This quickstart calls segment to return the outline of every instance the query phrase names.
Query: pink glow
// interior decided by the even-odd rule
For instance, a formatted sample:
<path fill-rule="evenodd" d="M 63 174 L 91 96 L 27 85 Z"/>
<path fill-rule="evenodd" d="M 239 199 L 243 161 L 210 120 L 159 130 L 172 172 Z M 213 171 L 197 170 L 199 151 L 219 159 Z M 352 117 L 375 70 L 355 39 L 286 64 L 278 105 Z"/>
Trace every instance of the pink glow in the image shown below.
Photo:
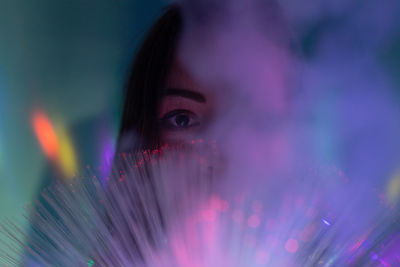
<path fill-rule="evenodd" d="M 290 238 L 285 244 L 285 249 L 290 253 L 294 253 L 298 250 L 299 246 L 298 241 L 296 239 Z"/>
<path fill-rule="evenodd" d="M 247 222 L 249 227 L 252 228 L 257 228 L 260 224 L 260 217 L 257 215 L 255 214 L 249 217 Z"/>

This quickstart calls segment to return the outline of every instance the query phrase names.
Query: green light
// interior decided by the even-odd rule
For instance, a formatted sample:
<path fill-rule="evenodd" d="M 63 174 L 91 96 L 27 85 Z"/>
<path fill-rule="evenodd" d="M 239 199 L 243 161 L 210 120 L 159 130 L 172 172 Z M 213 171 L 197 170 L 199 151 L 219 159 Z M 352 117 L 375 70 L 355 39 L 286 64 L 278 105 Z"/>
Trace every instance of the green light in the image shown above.
<path fill-rule="evenodd" d="M 91 259 L 88 263 L 89 266 L 93 266 L 94 265 L 94 261 L 92 260 Z"/>

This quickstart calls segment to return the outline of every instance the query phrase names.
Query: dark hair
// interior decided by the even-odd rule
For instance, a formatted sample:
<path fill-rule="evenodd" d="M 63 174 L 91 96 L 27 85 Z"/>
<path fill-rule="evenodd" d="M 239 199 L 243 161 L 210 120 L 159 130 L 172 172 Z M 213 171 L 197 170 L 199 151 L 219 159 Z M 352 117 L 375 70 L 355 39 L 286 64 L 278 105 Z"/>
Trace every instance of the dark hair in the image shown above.
<path fill-rule="evenodd" d="M 126 87 L 124 105 L 121 124 L 117 144 L 117 151 L 122 152 L 140 149 L 150 149 L 159 146 L 159 132 L 157 120 L 158 110 L 161 97 L 161 89 L 165 83 L 171 67 L 182 26 L 182 17 L 179 7 L 175 5 L 171 5 L 152 27 L 145 39 L 134 60 Z"/>

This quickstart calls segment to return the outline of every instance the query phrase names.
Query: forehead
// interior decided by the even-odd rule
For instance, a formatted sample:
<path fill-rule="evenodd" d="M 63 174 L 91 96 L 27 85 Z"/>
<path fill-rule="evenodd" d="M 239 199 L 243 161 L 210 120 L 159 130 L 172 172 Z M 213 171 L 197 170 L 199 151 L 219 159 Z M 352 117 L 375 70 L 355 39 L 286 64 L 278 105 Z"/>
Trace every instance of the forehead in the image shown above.
<path fill-rule="evenodd" d="M 166 83 L 163 89 L 164 93 L 164 96 L 178 96 L 176 97 L 170 97 L 164 98 L 164 103 L 167 102 L 172 105 L 171 103 L 179 102 L 190 100 L 197 99 L 197 101 L 190 101 L 191 105 L 196 104 L 202 104 L 203 107 L 211 109 L 213 105 L 217 102 L 221 105 L 221 100 L 218 95 L 222 90 L 222 88 L 218 86 L 212 85 L 206 83 L 201 79 L 194 75 L 188 67 L 180 60 L 177 57 L 173 62 L 169 73 L 167 79 Z M 183 89 L 186 93 L 173 94 L 169 94 L 168 91 L 174 90 L 178 90 Z M 193 95 L 198 95 L 194 98 Z"/>
<path fill-rule="evenodd" d="M 215 93 L 214 87 L 207 84 L 192 73 L 188 67 L 179 59 L 175 59 L 172 64 L 171 68 L 169 72 L 164 90 L 170 88 L 179 88 L 186 89 L 200 93 L 208 96 Z"/>
<path fill-rule="evenodd" d="M 198 86 L 198 83 L 179 59 L 175 59 L 173 62 L 167 78 L 166 87 L 167 88 L 171 87 L 176 88 L 191 88 L 194 86 Z"/>

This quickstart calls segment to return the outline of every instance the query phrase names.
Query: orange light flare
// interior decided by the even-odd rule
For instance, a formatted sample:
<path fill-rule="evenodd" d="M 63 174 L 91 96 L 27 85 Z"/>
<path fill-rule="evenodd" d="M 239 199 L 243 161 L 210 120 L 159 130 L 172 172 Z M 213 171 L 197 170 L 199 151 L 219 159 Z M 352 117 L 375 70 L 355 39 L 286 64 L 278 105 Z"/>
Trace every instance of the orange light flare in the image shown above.
<path fill-rule="evenodd" d="M 39 111 L 34 111 L 32 118 L 32 123 L 34 131 L 39 142 L 43 150 L 45 155 L 51 160 L 55 161 L 57 159 L 59 152 L 59 141 L 53 126 L 47 116 L 43 112 Z"/>
<path fill-rule="evenodd" d="M 73 178 L 78 168 L 76 155 L 72 140 L 64 126 L 61 124 L 54 125 L 46 115 L 46 114 L 40 111 L 33 112 L 32 121 L 33 129 L 46 157 L 50 159 L 54 165 L 58 168 L 65 178 Z"/>

